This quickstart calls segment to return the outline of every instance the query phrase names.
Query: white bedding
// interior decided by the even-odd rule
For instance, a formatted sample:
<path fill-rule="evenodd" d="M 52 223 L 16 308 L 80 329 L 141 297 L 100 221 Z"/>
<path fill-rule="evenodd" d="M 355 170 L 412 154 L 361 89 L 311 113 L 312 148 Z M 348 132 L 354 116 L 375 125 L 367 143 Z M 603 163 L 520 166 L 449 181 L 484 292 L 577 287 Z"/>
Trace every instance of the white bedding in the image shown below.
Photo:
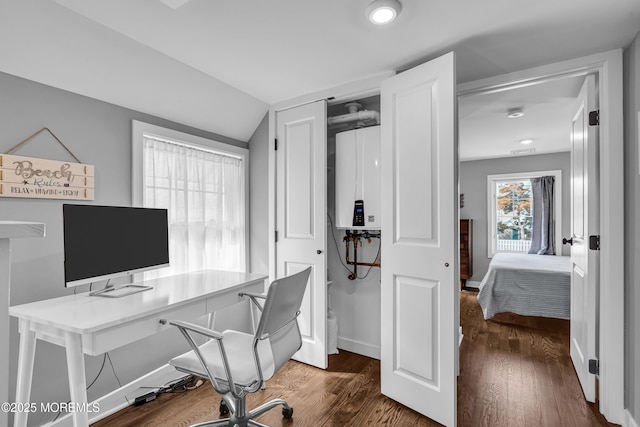
<path fill-rule="evenodd" d="M 498 253 L 493 257 L 488 270 L 480 285 L 478 300 L 482 308 L 485 319 L 489 319 L 498 313 L 511 312 L 522 315 L 550 317 L 565 319 L 570 319 L 570 282 L 571 266 L 570 257 L 564 256 L 537 255 L 504 253 Z"/>

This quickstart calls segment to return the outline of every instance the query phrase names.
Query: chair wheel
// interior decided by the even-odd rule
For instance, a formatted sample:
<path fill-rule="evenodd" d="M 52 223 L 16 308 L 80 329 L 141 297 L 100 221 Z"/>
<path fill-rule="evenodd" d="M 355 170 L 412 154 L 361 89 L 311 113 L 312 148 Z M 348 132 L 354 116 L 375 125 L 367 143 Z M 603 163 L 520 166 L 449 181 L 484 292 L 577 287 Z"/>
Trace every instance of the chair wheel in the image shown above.
<path fill-rule="evenodd" d="M 282 416 L 286 419 L 291 419 L 293 414 L 293 408 L 291 407 L 287 408 L 283 407 L 282 412 Z"/>
<path fill-rule="evenodd" d="M 230 412 L 228 407 L 225 401 L 221 399 L 219 409 L 220 416 L 224 416 L 229 415 Z"/>

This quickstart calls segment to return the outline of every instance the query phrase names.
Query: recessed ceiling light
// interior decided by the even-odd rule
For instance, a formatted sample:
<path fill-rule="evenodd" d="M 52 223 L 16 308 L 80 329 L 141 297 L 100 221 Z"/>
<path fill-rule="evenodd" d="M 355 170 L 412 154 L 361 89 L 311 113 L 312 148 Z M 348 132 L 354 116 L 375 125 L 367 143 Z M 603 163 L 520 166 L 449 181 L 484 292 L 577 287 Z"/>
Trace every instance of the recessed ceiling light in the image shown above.
<path fill-rule="evenodd" d="M 508 118 L 516 118 L 523 117 L 524 115 L 524 113 L 522 109 L 520 108 L 516 108 L 508 110 L 507 115 Z"/>
<path fill-rule="evenodd" d="M 533 139 L 522 139 L 518 141 L 520 142 L 518 143 L 525 145 L 531 144 L 533 141 Z"/>
<path fill-rule="evenodd" d="M 172 9 L 176 10 L 184 5 L 191 0 L 159 0 L 163 3 Z"/>
<path fill-rule="evenodd" d="M 390 24 L 397 16 L 400 12 L 402 8 L 401 4 L 396 0 L 375 0 L 366 8 L 366 16 L 373 24 L 380 25 Z"/>

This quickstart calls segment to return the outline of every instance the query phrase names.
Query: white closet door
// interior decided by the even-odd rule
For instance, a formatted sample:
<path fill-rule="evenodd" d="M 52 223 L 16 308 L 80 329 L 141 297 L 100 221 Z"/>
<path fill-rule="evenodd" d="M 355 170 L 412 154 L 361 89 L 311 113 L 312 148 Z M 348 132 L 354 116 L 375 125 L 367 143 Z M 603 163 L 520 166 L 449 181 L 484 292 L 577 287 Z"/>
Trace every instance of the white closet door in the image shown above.
<path fill-rule="evenodd" d="M 458 238 L 455 56 L 453 52 L 397 75 L 383 82 L 381 90 L 382 162 L 382 248 L 381 288 L 382 310 L 381 363 L 382 393 L 428 417 L 447 426 L 456 426 L 459 305 L 458 274 Z"/>
<path fill-rule="evenodd" d="M 595 98 L 595 76 L 588 75 L 579 94 L 574 117 L 572 122 L 571 187 L 572 200 L 571 205 L 571 259 L 572 265 L 571 290 L 570 353 L 586 399 L 591 402 L 595 402 L 596 392 L 596 382 L 594 374 L 589 373 L 589 359 L 597 359 L 596 351 L 598 280 L 598 251 L 589 250 L 589 235 L 598 235 L 599 219 L 599 184 L 597 162 L 597 127 L 591 127 L 588 123 L 589 112 L 597 109 Z"/>
<path fill-rule="evenodd" d="M 328 366 L 326 321 L 327 317 L 326 254 L 326 211 L 327 199 L 326 179 L 327 175 L 326 150 L 326 101 L 312 103 L 278 112 L 276 119 L 278 146 L 276 158 L 277 166 L 276 208 L 277 228 L 276 261 L 277 277 L 284 277 L 312 266 L 312 272 L 302 305 L 301 314 L 298 319 L 303 339 L 303 346 L 293 359 L 324 369 Z"/>

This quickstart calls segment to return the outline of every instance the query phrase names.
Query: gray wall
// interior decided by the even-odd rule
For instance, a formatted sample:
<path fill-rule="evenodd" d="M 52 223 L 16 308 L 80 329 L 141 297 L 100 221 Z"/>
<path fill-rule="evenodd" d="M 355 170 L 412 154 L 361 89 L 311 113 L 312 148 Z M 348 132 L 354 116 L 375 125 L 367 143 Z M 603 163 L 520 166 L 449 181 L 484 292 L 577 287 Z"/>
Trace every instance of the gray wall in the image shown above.
<path fill-rule="evenodd" d="M 110 205 L 131 205 L 131 120 L 138 120 L 247 148 L 246 143 L 202 131 L 9 75 L 0 72 L 0 152 L 5 152 L 17 143 L 44 126 L 49 127 L 82 162 L 95 165 L 95 201 L 90 203 Z M 42 239 L 16 239 L 12 245 L 11 304 L 16 305 L 71 294 L 73 290 L 64 288 L 62 222 L 62 200 L 39 200 L 0 198 L 0 219 L 42 222 L 46 224 L 46 237 Z M 111 352 L 110 356 L 117 374 L 123 385 L 164 364 L 173 356 L 187 349 L 184 339 L 173 331 L 168 331 Z M 67 402 L 69 395 L 64 348 L 38 341 L 36 354 L 32 393 L 32 402 Z M 43 134 L 16 152 L 22 155 L 67 161 L 72 159 L 51 137 Z M 10 398 L 14 400 L 18 349 L 17 320 L 10 319 Z M 90 400 L 103 396 L 118 386 L 113 373 L 108 365 L 88 394 Z M 102 356 L 94 357 L 85 356 L 87 380 L 91 382 L 102 364 Z M 30 417 L 29 425 L 38 425 L 52 420 L 56 414 L 33 413 Z"/>
<path fill-rule="evenodd" d="M 568 152 L 551 154 L 460 162 L 460 193 L 464 194 L 464 206 L 460 211 L 460 219 L 473 219 L 473 275 L 470 280 L 480 282 L 488 270 L 490 259 L 487 255 L 487 175 L 520 172 L 554 170 L 562 170 L 562 235 L 569 233 L 570 221 L 570 156 Z M 563 255 L 569 255 L 568 248 L 563 248 Z"/>
<path fill-rule="evenodd" d="M 269 114 L 267 113 L 249 141 L 249 160 L 250 170 L 249 174 L 250 186 L 250 263 L 250 271 L 269 274 L 269 235 L 268 212 L 269 183 L 268 176 L 268 152 L 269 148 L 268 133 Z"/>
<path fill-rule="evenodd" d="M 634 41 L 624 52 L 624 77 L 625 145 L 624 149 L 625 165 L 625 225 L 625 338 L 625 405 L 637 423 L 640 422 L 640 368 L 638 364 L 640 357 L 640 339 L 638 331 L 640 331 L 640 316 L 637 311 L 640 304 L 640 228 L 638 224 L 640 220 L 640 195 L 639 156 L 638 113 L 640 109 L 640 33 Z"/>

